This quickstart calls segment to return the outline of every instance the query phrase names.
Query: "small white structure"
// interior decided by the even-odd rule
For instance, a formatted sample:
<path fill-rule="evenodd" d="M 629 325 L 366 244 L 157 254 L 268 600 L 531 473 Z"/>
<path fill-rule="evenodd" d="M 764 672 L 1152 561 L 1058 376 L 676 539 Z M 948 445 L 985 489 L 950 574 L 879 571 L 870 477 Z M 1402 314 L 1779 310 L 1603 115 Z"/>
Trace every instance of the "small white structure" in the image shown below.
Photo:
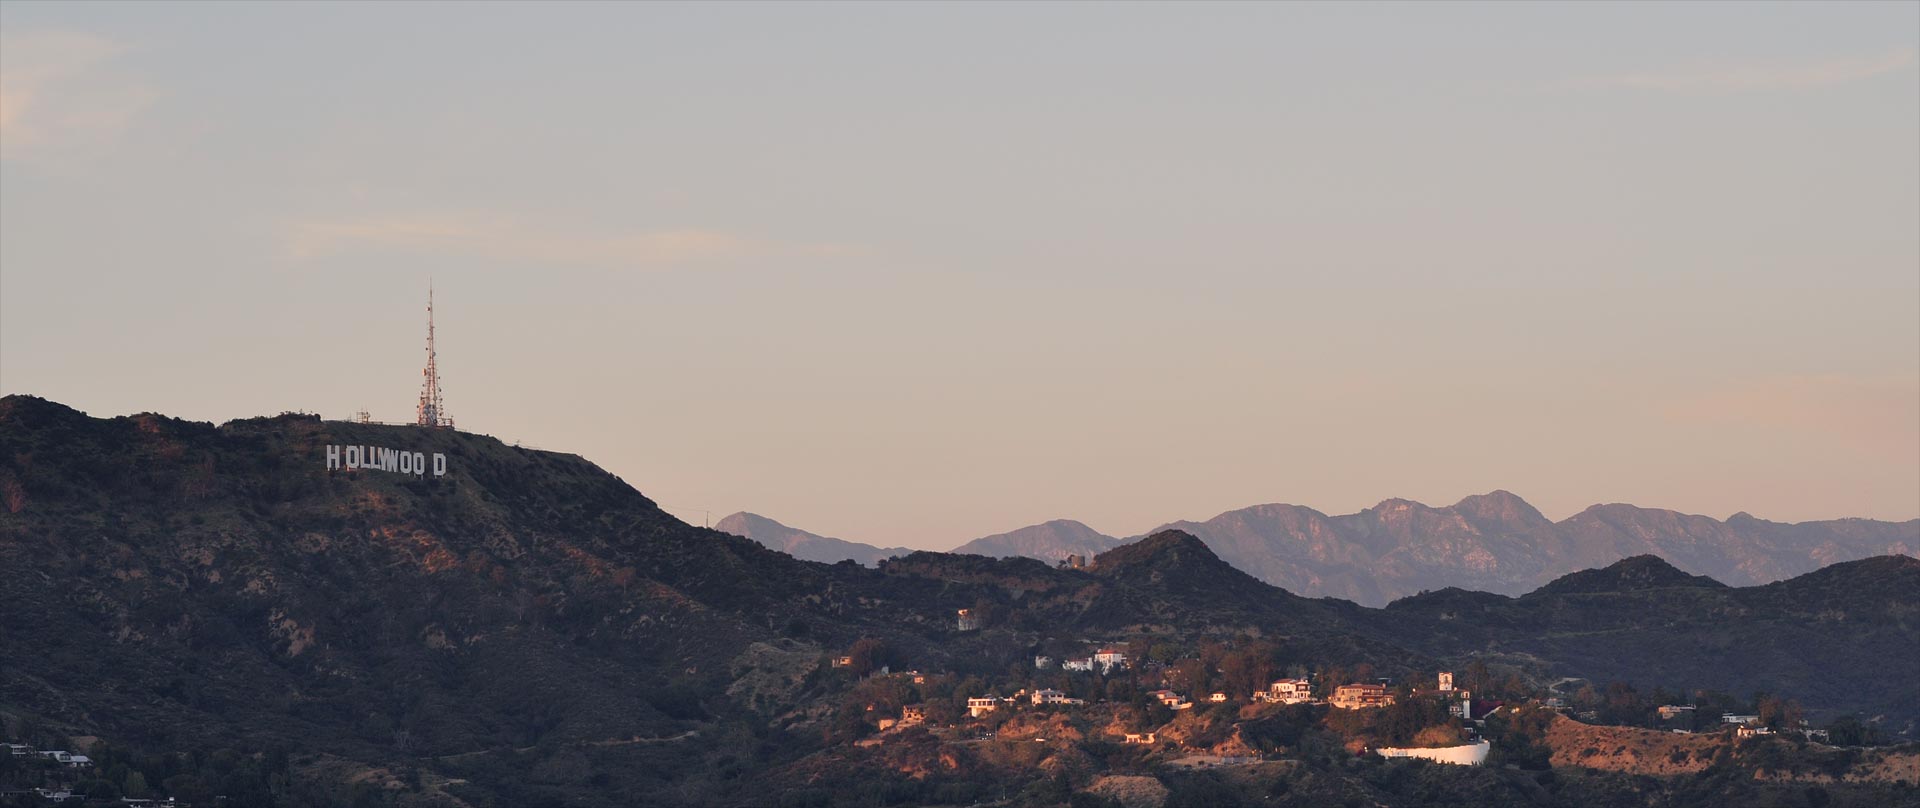
<path fill-rule="evenodd" d="M 1227 694 L 1223 692 L 1214 692 L 1209 695 L 1209 702 L 1216 703 L 1225 703 L 1228 699 Z"/>
<path fill-rule="evenodd" d="M 1438 672 L 1438 685 L 1437 689 L 1441 692 L 1449 692 L 1454 690 L 1453 673 L 1446 671 Z"/>
<path fill-rule="evenodd" d="M 1744 738 L 1748 738 L 1758 736 L 1771 735 L 1775 732 L 1769 727 L 1761 725 L 1743 725 L 1737 727 L 1736 732 L 1737 737 Z"/>
<path fill-rule="evenodd" d="M 1064 660 L 1061 665 L 1063 670 L 1074 671 L 1089 672 L 1093 670 L 1094 664 L 1092 657 L 1086 658 Z"/>
<path fill-rule="evenodd" d="M 968 707 L 971 717 L 978 718 L 987 713 L 997 709 L 1001 701 L 997 698 L 989 696 L 968 698 Z"/>
<path fill-rule="evenodd" d="M 1758 715 L 1735 714 L 1728 713 L 1722 715 L 1722 722 L 1725 724 L 1733 724 L 1737 725 L 1746 724 L 1757 724 L 1760 720 Z"/>
<path fill-rule="evenodd" d="M 1419 758 L 1439 763 L 1459 765 L 1482 765 L 1486 759 L 1490 750 L 1490 743 L 1483 740 L 1476 743 L 1449 747 L 1427 748 L 1399 748 L 1385 747 L 1374 750 L 1384 758 L 1393 759 Z"/>
<path fill-rule="evenodd" d="M 972 613 L 970 609 L 959 609 L 957 615 L 957 630 L 962 632 L 978 630 L 981 627 L 979 619 Z"/>
<path fill-rule="evenodd" d="M 1103 673 L 1111 672 L 1115 667 L 1124 667 L 1126 663 L 1126 656 L 1122 651 L 1112 648 L 1102 648 L 1093 655 L 1092 660 L 1093 664 L 1101 667 Z"/>
<path fill-rule="evenodd" d="M 1034 658 L 1034 668 L 1044 670 L 1053 668 L 1054 664 L 1054 660 L 1051 656 L 1037 655 Z"/>

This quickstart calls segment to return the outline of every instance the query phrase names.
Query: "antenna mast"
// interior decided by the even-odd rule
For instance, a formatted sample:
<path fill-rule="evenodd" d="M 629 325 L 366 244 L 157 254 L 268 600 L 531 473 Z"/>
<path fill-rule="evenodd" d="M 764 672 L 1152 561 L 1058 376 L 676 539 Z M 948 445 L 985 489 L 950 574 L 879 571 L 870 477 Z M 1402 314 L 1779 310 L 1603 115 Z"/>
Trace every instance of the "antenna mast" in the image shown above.
<path fill-rule="evenodd" d="M 424 379 L 423 388 L 417 407 L 417 425 L 432 427 L 453 427 L 453 419 L 446 417 L 437 366 L 433 312 L 433 290 L 430 280 L 429 299 L 427 307 L 428 327 L 426 348 L 427 360 L 423 373 Z"/>

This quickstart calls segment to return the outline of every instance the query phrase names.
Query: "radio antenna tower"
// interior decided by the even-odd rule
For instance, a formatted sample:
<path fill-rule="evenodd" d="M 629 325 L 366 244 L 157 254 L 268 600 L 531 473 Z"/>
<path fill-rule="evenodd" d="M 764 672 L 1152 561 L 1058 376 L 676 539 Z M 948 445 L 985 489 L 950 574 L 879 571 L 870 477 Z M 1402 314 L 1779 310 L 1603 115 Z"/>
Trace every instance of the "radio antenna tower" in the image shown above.
<path fill-rule="evenodd" d="M 453 427 L 453 420 L 446 416 L 439 376 L 437 370 L 433 310 L 433 290 L 430 282 L 428 309 L 428 327 L 426 348 L 427 360 L 423 373 L 424 382 L 417 409 L 417 425 L 431 427 Z"/>

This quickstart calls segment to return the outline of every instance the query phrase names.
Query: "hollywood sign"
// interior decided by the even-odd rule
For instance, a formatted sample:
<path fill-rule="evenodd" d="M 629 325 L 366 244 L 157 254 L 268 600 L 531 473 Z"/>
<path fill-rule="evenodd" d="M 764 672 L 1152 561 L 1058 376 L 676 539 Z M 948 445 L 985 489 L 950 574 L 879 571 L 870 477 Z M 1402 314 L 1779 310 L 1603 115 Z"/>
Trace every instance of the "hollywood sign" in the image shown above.
<path fill-rule="evenodd" d="M 342 469 L 349 470 L 371 469 L 425 477 L 428 473 L 436 477 L 444 476 L 447 471 L 447 456 L 442 453 L 432 453 L 430 467 L 428 454 L 418 452 L 410 452 L 388 448 L 354 445 L 327 445 L 325 455 L 326 469 L 330 471 Z"/>

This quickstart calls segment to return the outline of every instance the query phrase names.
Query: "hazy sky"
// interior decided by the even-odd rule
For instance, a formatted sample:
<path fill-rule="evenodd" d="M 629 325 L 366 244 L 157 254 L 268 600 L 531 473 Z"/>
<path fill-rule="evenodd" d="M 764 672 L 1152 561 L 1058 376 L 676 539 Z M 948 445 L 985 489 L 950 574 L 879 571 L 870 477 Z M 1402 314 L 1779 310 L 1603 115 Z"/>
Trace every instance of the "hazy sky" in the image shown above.
<path fill-rule="evenodd" d="M 1440 504 L 1498 487 L 1516 491 L 1556 519 L 1601 501 L 1783 519 L 1920 517 L 1920 4 L 1246 5 L 36 4 L 0 3 L 0 390 L 43 395 L 101 416 L 152 411 L 212 422 L 291 409 L 409 420 L 418 390 L 426 286 L 436 284 L 447 406 L 463 428 L 588 456 L 692 521 L 744 509 L 850 540 L 931 547 L 1068 516 L 1116 535 L 1276 500 L 1345 513 L 1394 495 Z"/>

